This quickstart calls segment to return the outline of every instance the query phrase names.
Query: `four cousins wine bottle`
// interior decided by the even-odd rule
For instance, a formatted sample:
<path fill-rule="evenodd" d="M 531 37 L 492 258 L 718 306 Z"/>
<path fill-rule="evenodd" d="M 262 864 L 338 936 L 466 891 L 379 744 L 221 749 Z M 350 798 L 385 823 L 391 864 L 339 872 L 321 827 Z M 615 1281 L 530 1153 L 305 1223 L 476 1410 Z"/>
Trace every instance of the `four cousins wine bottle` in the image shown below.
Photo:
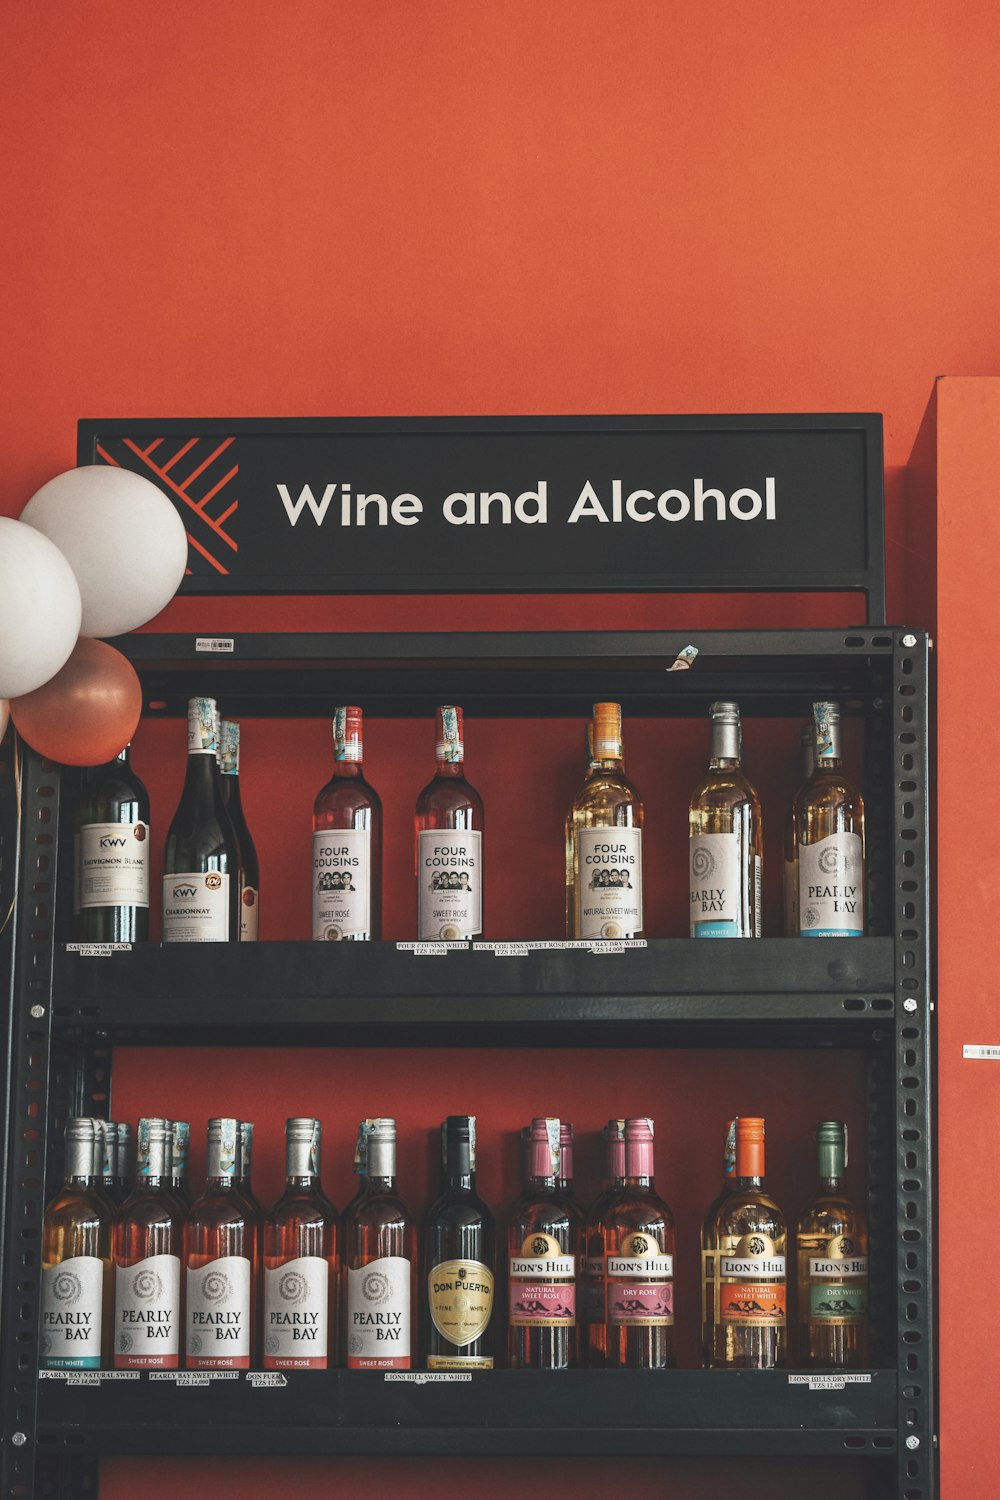
<path fill-rule="evenodd" d="M 586 781 L 567 815 L 565 829 L 566 887 L 566 932 L 569 939 L 612 940 L 640 938 L 644 935 L 642 842 L 643 804 L 637 791 L 624 775 L 621 708 L 617 703 L 603 702 L 593 705 L 591 753 Z"/>
<path fill-rule="evenodd" d="M 333 720 L 334 763 L 332 776 L 315 799 L 312 820 L 312 936 L 314 940 L 370 941 L 381 938 L 382 807 L 379 797 L 364 777 L 362 709 L 352 706 L 335 708 Z"/>
<path fill-rule="evenodd" d="M 418 796 L 415 814 L 415 867 L 417 886 L 417 940 L 463 941 L 483 937 L 483 804 L 478 792 L 469 784 L 464 775 L 464 737 L 462 708 L 442 705 L 436 713 L 436 775 Z"/>

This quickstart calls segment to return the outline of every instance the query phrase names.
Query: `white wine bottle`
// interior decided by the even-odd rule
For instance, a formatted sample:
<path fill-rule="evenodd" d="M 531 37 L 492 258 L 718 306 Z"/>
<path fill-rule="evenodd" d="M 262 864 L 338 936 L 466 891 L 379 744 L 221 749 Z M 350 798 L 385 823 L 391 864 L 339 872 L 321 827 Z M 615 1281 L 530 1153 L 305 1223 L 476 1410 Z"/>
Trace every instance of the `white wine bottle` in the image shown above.
<path fill-rule="evenodd" d="M 233 825 L 224 803 L 218 761 L 218 715 L 214 699 L 196 696 L 188 702 L 188 763 L 183 792 L 167 836 L 164 859 L 163 894 L 163 942 L 223 942 L 239 938 L 240 884 L 239 846 Z"/>
<path fill-rule="evenodd" d="M 240 726 L 238 722 L 222 720 L 220 724 L 220 767 L 223 798 L 237 838 L 240 858 L 240 914 L 239 941 L 254 942 L 259 938 L 259 861 L 242 806 L 239 775 L 240 755 Z"/>
<path fill-rule="evenodd" d="M 689 863 L 690 937 L 761 937 L 762 826 L 760 798 L 742 770 L 740 712 L 737 703 L 717 702 L 710 705 L 711 745 L 708 774 L 693 793 L 689 813 Z"/>
<path fill-rule="evenodd" d="M 865 840 L 863 796 L 845 774 L 841 752 L 839 704 L 831 702 L 814 703 L 815 767 L 809 780 L 799 789 L 794 806 L 799 872 L 799 935 L 806 937 L 859 937 L 864 934 Z"/>
<path fill-rule="evenodd" d="M 619 940 L 643 937 L 643 905 L 642 846 L 643 807 L 638 792 L 624 776 L 621 709 L 617 703 L 597 703 L 593 709 L 592 756 L 586 780 L 567 817 L 565 830 L 566 850 L 566 928 L 569 939 Z"/>
<path fill-rule="evenodd" d="M 799 936 L 798 844 L 796 831 L 794 797 L 788 808 L 784 833 L 783 886 L 784 935 L 795 937 Z M 815 735 L 813 721 L 802 726 L 800 737 L 800 786 L 808 781 L 812 774 L 815 763 Z"/>

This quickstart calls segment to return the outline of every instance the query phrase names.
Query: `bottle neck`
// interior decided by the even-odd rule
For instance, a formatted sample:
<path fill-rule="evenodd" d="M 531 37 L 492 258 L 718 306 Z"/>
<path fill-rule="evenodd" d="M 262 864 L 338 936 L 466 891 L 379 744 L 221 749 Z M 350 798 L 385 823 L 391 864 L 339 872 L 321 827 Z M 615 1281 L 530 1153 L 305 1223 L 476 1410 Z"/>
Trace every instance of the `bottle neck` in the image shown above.
<path fill-rule="evenodd" d="M 556 1190 L 557 1180 L 554 1175 L 527 1176 L 525 1183 L 525 1191 L 529 1194 L 553 1194 Z"/>
<path fill-rule="evenodd" d="M 333 776 L 337 779 L 363 779 L 363 761 L 359 760 L 339 760 L 335 758 L 333 764 Z"/>
<path fill-rule="evenodd" d="M 843 1194 L 845 1187 L 845 1178 L 840 1175 L 820 1176 L 820 1189 L 822 1193 L 829 1195 L 836 1195 Z"/>
<path fill-rule="evenodd" d="M 759 1191 L 763 1189 L 764 1179 L 762 1175 L 742 1175 L 738 1174 L 732 1179 L 738 1191 Z"/>
<path fill-rule="evenodd" d="M 612 773 L 623 774 L 624 768 L 624 760 L 622 755 L 602 754 L 595 759 L 592 775 L 608 774 Z"/>
<path fill-rule="evenodd" d="M 624 1184 L 627 1189 L 633 1189 L 645 1191 L 652 1191 L 654 1179 L 652 1175 L 640 1173 L 638 1174 L 630 1174 L 626 1176 Z"/>
<path fill-rule="evenodd" d="M 439 778 L 460 779 L 464 778 L 464 759 L 455 761 L 438 758 L 436 762 L 436 776 Z"/>
<path fill-rule="evenodd" d="M 740 733 L 740 722 L 727 719 L 713 719 L 711 729 L 710 768 L 714 770 L 725 769 L 739 769 L 741 762 Z"/>

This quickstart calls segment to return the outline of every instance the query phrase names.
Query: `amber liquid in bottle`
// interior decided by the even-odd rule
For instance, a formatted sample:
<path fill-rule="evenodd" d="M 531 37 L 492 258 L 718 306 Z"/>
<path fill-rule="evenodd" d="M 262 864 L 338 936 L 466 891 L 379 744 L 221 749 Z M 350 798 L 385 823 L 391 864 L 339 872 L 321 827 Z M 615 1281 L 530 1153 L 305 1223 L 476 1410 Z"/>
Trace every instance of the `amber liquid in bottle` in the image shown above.
<path fill-rule="evenodd" d="M 367 1121 L 366 1173 L 363 1192 L 349 1207 L 344 1222 L 343 1279 L 345 1357 L 348 1369 L 411 1369 L 416 1339 L 416 1310 L 417 1232 L 414 1219 L 396 1189 L 396 1121 L 383 1117 Z"/>
<path fill-rule="evenodd" d="M 333 717 L 334 773 L 315 799 L 312 822 L 312 936 L 314 940 L 368 941 L 381 939 L 382 875 L 382 809 L 379 797 L 364 777 L 362 709 L 355 706 L 337 707 Z"/>
<path fill-rule="evenodd" d="M 263 1232 L 264 1295 L 263 1316 L 263 1365 L 265 1369 L 326 1369 L 336 1363 L 336 1311 L 338 1304 L 338 1219 L 336 1210 L 321 1190 L 319 1172 L 321 1129 L 319 1119 L 296 1117 L 286 1121 L 286 1189 L 265 1220 Z"/>
<path fill-rule="evenodd" d="M 631 1118 L 625 1122 L 625 1183 L 606 1209 L 603 1242 L 605 1273 L 605 1345 L 607 1367 L 658 1370 L 672 1368 L 676 1363 L 674 1323 L 674 1275 L 675 1233 L 672 1209 L 655 1193 L 652 1120 Z"/>
<path fill-rule="evenodd" d="M 723 1179 L 720 1191 L 707 1210 L 701 1233 L 704 1272 L 707 1228 L 713 1222 L 723 1202 L 733 1189 L 735 1178 L 736 1150 L 736 1118 L 728 1123 L 723 1162 Z M 711 1365 L 713 1357 L 714 1325 L 712 1315 L 714 1300 L 714 1284 L 711 1278 L 702 1274 L 702 1341 L 703 1363 L 707 1368 Z"/>
<path fill-rule="evenodd" d="M 561 1195 L 558 1188 L 560 1145 L 559 1120 L 539 1118 L 532 1121 L 525 1188 L 511 1210 L 508 1234 L 508 1355 L 511 1368 L 562 1370 L 576 1366 L 579 1356 L 579 1336 L 577 1312 L 577 1278 L 583 1231 L 582 1216 L 575 1203 Z"/>
<path fill-rule="evenodd" d="M 115 1278 L 114 1366 L 118 1369 L 178 1369 L 181 1331 L 181 1257 L 183 1246 L 183 1211 L 170 1187 L 167 1157 L 170 1146 L 170 1122 L 160 1117 L 139 1120 L 136 1188 L 123 1203 L 115 1219 L 113 1235 Z"/>
<path fill-rule="evenodd" d="M 702 1252 L 706 1322 L 704 1342 L 710 1367 L 769 1369 L 786 1363 L 786 1266 L 787 1228 L 780 1210 L 764 1189 L 764 1120 L 754 1117 L 739 1117 L 736 1122 L 736 1166 L 733 1185 L 703 1229 Z"/>
<path fill-rule="evenodd" d="M 597 703 L 593 715 L 593 767 L 567 816 L 565 828 L 566 862 L 566 932 L 569 939 L 618 940 L 644 936 L 642 854 L 643 805 L 637 791 L 624 775 L 620 705 L 612 703 Z"/>
<path fill-rule="evenodd" d="M 601 1191 L 589 1210 L 586 1220 L 584 1278 L 581 1290 L 583 1305 L 581 1325 L 587 1348 L 587 1363 L 594 1368 L 604 1367 L 607 1356 L 607 1329 L 605 1319 L 605 1275 L 604 1252 L 607 1212 L 625 1184 L 625 1166 L 624 1119 L 611 1119 L 603 1129 L 605 1168 Z"/>
<path fill-rule="evenodd" d="M 846 1193 L 847 1133 L 842 1121 L 823 1121 L 816 1130 L 820 1191 L 798 1223 L 798 1281 L 799 1361 L 803 1366 L 826 1368 L 860 1368 L 869 1362 L 868 1273 L 868 1236 L 866 1220 Z"/>
<path fill-rule="evenodd" d="M 188 1369 L 250 1368 L 255 1354 L 258 1269 L 258 1233 L 253 1211 L 238 1187 L 239 1122 L 231 1117 L 209 1121 L 206 1189 L 192 1206 L 185 1228 L 185 1361 Z"/>
<path fill-rule="evenodd" d="M 760 937 L 762 928 L 761 900 L 763 843 L 760 800 L 741 766 L 741 731 L 739 707 L 733 702 L 716 702 L 710 708 L 712 741 L 708 774 L 696 788 L 689 808 L 689 865 L 690 937 L 698 938 L 731 937 Z"/>
<path fill-rule="evenodd" d="M 43 1220 L 39 1365 L 41 1369 L 92 1370 L 107 1366 L 114 1298 L 111 1260 L 112 1209 L 97 1187 L 94 1172 L 94 1121 L 88 1118 L 71 1118 L 66 1126 L 65 1180 L 59 1192 L 46 1208 Z"/>
<path fill-rule="evenodd" d="M 814 703 L 815 747 L 815 769 L 796 795 L 793 810 L 798 848 L 799 894 L 799 936 L 861 937 L 865 930 L 865 884 L 866 880 L 864 806 L 861 793 L 846 775 L 841 754 L 839 705 L 832 702 Z"/>
<path fill-rule="evenodd" d="M 483 805 L 479 794 L 464 776 L 464 736 L 462 708 L 442 705 L 436 713 L 436 775 L 418 796 L 415 815 L 415 869 L 417 884 L 417 940 L 440 941 L 462 941 L 483 937 Z"/>
<path fill-rule="evenodd" d="M 450 1115 L 445 1123 L 444 1192 L 428 1210 L 424 1224 L 422 1273 L 425 1363 L 429 1370 L 493 1369 L 493 1340 L 496 1264 L 496 1237 L 493 1213 L 476 1192 L 474 1149 L 475 1117 Z"/>
<path fill-rule="evenodd" d="M 259 917 L 260 883 L 259 860 L 243 809 L 239 774 L 240 760 L 240 725 L 237 721 L 222 720 L 220 724 L 220 782 L 223 800 L 233 826 L 239 851 L 239 902 L 240 908 L 239 941 L 256 942 L 259 935 Z"/>

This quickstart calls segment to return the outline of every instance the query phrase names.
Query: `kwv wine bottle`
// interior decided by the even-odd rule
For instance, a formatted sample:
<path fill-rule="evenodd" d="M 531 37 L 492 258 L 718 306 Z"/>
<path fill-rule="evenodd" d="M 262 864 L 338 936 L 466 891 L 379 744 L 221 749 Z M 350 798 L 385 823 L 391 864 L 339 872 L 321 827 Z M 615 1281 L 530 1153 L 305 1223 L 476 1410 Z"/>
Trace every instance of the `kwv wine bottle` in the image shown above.
<path fill-rule="evenodd" d="M 808 781 L 798 790 L 794 805 L 799 874 L 799 934 L 808 937 L 861 937 L 865 929 L 865 839 L 864 806 L 861 794 L 845 773 L 841 749 L 840 706 L 834 702 L 814 703 L 815 767 Z"/>
<path fill-rule="evenodd" d="M 736 1161 L 733 1185 L 702 1229 L 703 1303 L 707 1320 L 703 1338 L 709 1367 L 769 1369 L 786 1363 L 786 1224 L 781 1211 L 764 1190 L 764 1120 L 758 1117 L 739 1117 L 736 1121 Z"/>
<path fill-rule="evenodd" d="M 868 1296 L 868 1236 L 865 1218 L 846 1193 L 847 1129 L 841 1121 L 822 1121 L 817 1127 L 819 1192 L 798 1224 L 798 1255 L 799 1362 L 806 1367 L 853 1368 L 866 1366 L 869 1357 Z"/>
<path fill-rule="evenodd" d="M 621 940 L 644 936 L 642 844 L 643 807 L 638 792 L 625 777 L 620 706 L 614 703 L 594 704 L 593 723 L 593 767 L 566 818 L 566 926 L 568 938 Z"/>
<path fill-rule="evenodd" d="M 364 777 L 362 709 L 352 706 L 335 708 L 333 723 L 334 762 L 332 776 L 315 799 L 312 822 L 312 936 L 315 940 L 377 941 L 381 936 L 382 809 L 379 797 Z"/>
<path fill-rule="evenodd" d="M 625 1183 L 605 1210 L 603 1240 L 605 1304 L 605 1359 L 607 1367 L 658 1370 L 672 1368 L 676 1363 L 674 1325 L 674 1274 L 675 1234 L 672 1210 L 654 1191 L 653 1121 L 636 1117 L 625 1121 Z"/>
<path fill-rule="evenodd" d="M 237 721 L 221 720 L 220 725 L 220 766 L 223 800 L 229 814 L 236 837 L 239 853 L 239 893 L 240 915 L 239 940 L 246 942 L 258 941 L 260 889 L 259 861 L 242 805 L 239 776 L 240 756 L 240 725 Z"/>
<path fill-rule="evenodd" d="M 367 1121 L 366 1168 L 363 1194 L 349 1207 L 344 1223 L 344 1332 L 347 1368 L 351 1369 L 405 1370 L 411 1368 L 415 1333 L 417 1236 L 415 1222 L 396 1189 L 396 1124 L 392 1118 L 380 1117 Z"/>
<path fill-rule="evenodd" d="M 785 936 L 799 936 L 798 844 L 796 829 L 794 799 L 789 804 L 784 828 L 783 895 L 784 918 L 783 927 Z M 815 763 L 815 734 L 814 725 L 811 721 L 802 726 L 800 734 L 799 767 L 799 785 L 807 783 L 812 775 Z"/>
<path fill-rule="evenodd" d="M 239 939 L 239 890 L 240 868 L 238 840 L 223 799 L 218 761 L 217 712 L 213 698 L 195 697 L 188 702 L 188 761 L 184 788 L 166 839 L 163 882 L 163 942 L 221 942 Z"/>
<path fill-rule="evenodd" d="M 323 1194 L 320 1183 L 321 1125 L 316 1118 L 294 1117 L 286 1122 L 286 1189 L 265 1219 L 263 1238 L 264 1289 L 263 1328 L 263 1363 L 265 1369 L 325 1369 L 335 1363 L 338 1253 L 336 1209 Z"/>
<path fill-rule="evenodd" d="M 185 1358 L 188 1369 L 249 1369 L 254 1355 L 258 1264 L 258 1239 L 251 1209 L 237 1187 L 238 1121 L 231 1117 L 209 1120 L 205 1191 L 192 1205 L 185 1227 Z"/>
<path fill-rule="evenodd" d="M 577 1207 L 558 1192 L 560 1145 L 560 1120 L 540 1117 L 532 1121 L 524 1190 L 512 1208 L 508 1232 L 508 1355 L 511 1368 L 566 1370 L 578 1363 L 577 1279 L 582 1237 L 582 1217 Z"/>
<path fill-rule="evenodd" d="M 181 1324 L 181 1257 L 183 1246 L 183 1216 L 181 1206 L 171 1190 L 169 1180 L 170 1122 L 161 1118 L 140 1119 L 137 1140 L 137 1184 L 116 1215 L 113 1234 L 115 1282 L 114 1366 L 118 1369 L 177 1369 L 179 1364 Z"/>
<path fill-rule="evenodd" d="M 491 1211 L 476 1192 L 473 1149 L 475 1125 L 474 1116 L 449 1116 L 445 1123 L 445 1183 L 442 1195 L 427 1212 L 423 1233 L 424 1323 L 423 1346 L 428 1370 L 492 1369 L 494 1364 L 492 1328 L 496 1267 L 495 1223 Z"/>
<path fill-rule="evenodd" d="M 761 808 L 758 796 L 742 769 L 740 712 L 737 703 L 718 702 L 711 704 L 711 746 L 708 773 L 695 790 L 689 808 L 689 862 L 690 936 L 696 938 L 735 937 L 757 937 L 761 936 L 762 844 Z"/>
<path fill-rule="evenodd" d="M 97 1187 L 94 1172 L 94 1120 L 74 1117 L 66 1123 L 64 1185 L 44 1210 L 41 1271 L 41 1318 L 39 1344 L 39 1364 L 42 1369 L 91 1370 L 107 1365 L 113 1298 L 111 1271 L 112 1211 Z"/>
<path fill-rule="evenodd" d="M 150 812 L 148 792 L 131 767 L 128 744 L 113 762 L 87 772 L 76 816 L 76 862 L 75 923 L 78 940 L 88 942 L 144 942 L 149 937 L 149 852 Z"/>
<path fill-rule="evenodd" d="M 483 936 L 483 801 L 464 776 L 463 709 L 444 705 L 436 713 L 436 775 L 418 796 L 415 817 L 415 863 L 418 898 L 417 937 L 421 940 L 465 941 Z"/>

